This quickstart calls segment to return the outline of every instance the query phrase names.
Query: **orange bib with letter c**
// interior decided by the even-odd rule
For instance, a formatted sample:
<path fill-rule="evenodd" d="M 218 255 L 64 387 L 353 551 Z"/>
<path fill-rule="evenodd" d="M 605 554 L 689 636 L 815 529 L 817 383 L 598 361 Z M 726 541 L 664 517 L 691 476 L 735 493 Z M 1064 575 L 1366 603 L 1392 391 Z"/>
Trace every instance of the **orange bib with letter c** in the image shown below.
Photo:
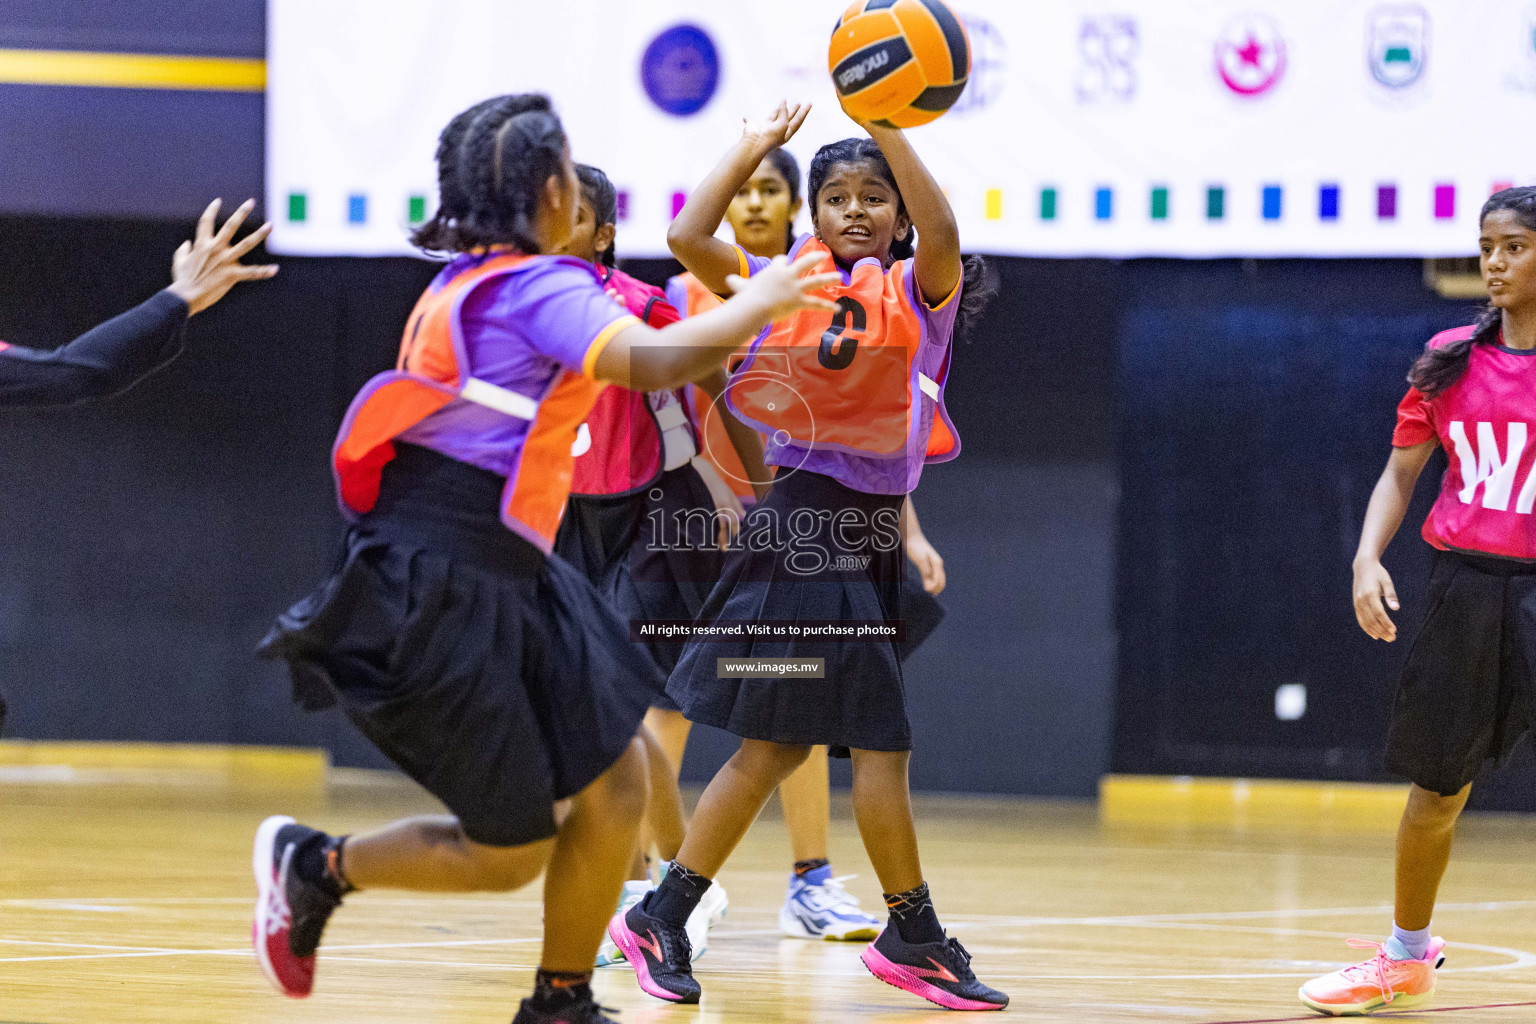
<path fill-rule="evenodd" d="M 744 363 L 733 376 L 725 397 L 738 417 L 775 440 L 804 448 L 834 450 L 868 458 L 902 458 L 911 455 L 925 461 L 942 461 L 958 450 L 958 441 L 943 411 L 942 388 L 948 369 L 947 352 L 936 380 L 921 371 L 920 361 L 934 344 L 946 344 L 948 339 L 928 339 L 909 293 L 910 262 L 902 261 L 885 270 L 877 258 L 859 260 L 843 284 L 834 285 L 819 293 L 838 303 L 837 313 L 806 309 L 772 325 L 752 343 Z M 823 256 L 813 273 L 838 271 L 830 249 L 813 238 L 806 238 L 791 258 L 815 252 Z"/>

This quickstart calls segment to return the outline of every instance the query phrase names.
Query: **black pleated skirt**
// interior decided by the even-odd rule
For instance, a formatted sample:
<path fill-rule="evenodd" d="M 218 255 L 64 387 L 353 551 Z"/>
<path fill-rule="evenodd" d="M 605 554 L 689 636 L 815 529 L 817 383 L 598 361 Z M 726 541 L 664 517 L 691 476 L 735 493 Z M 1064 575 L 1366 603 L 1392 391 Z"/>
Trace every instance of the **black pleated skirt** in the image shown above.
<path fill-rule="evenodd" d="M 590 785 L 623 754 L 665 678 L 641 649 L 629 641 L 627 626 L 581 573 L 505 528 L 497 516 L 503 478 L 422 448 L 405 444 L 387 467 L 376 509 L 348 532 L 336 573 L 279 618 L 258 651 L 288 661 L 299 703 L 314 709 L 338 702 L 354 724 L 388 757 L 447 806 L 473 841 L 492 846 L 518 846 L 555 835 L 553 804 Z"/>
<path fill-rule="evenodd" d="M 911 560 L 906 560 L 904 567 L 904 578 L 900 595 L 900 619 L 905 623 L 905 640 L 899 644 L 899 656 L 904 663 L 932 634 L 943 621 L 946 611 L 939 599 L 924 589 L 920 572 Z"/>
<path fill-rule="evenodd" d="M 835 756 L 847 756 L 849 748 L 889 751 L 910 750 L 911 734 L 904 696 L 899 642 L 745 637 L 688 641 L 668 683 L 668 692 L 690 720 L 724 729 L 740 737 L 794 744 L 828 744 Z M 769 620 L 814 623 L 899 619 L 906 560 L 899 544 L 889 545 L 904 497 L 857 492 L 826 476 L 801 471 L 779 476 L 766 500 L 748 513 L 738 549 L 728 553 L 721 581 L 708 598 L 698 620 Z M 717 658 L 818 658 L 823 660 L 824 679 L 717 678 Z"/>
<path fill-rule="evenodd" d="M 1532 666 L 1536 655 L 1536 565 L 1503 559 L 1437 551 L 1429 582 L 1425 620 L 1410 649 L 1393 705 L 1386 755 L 1386 768 L 1433 792 L 1449 797 L 1473 781 L 1487 764 L 1504 760 L 1531 726 L 1536 703 Z"/>
<path fill-rule="evenodd" d="M 635 495 L 608 497 L 571 497 L 555 543 L 556 553 L 584 574 L 624 620 L 694 620 L 721 575 L 724 558 L 713 533 L 715 504 L 705 482 L 691 464 L 663 473 L 654 485 Z M 642 644 L 663 672 L 670 672 L 681 654 L 682 644 L 657 641 Z M 655 706 L 678 710 L 664 692 L 655 697 Z"/>

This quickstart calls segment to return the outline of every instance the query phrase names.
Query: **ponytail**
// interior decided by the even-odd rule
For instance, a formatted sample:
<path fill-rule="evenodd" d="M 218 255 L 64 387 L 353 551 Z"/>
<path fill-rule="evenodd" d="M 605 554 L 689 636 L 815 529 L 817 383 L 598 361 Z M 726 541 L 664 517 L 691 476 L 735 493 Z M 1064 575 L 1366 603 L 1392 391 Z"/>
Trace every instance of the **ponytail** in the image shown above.
<path fill-rule="evenodd" d="M 1414 361 L 1407 378 L 1410 385 L 1422 393 L 1426 398 L 1433 399 L 1454 384 L 1466 370 L 1473 345 L 1496 343 L 1502 324 L 1502 310 L 1490 305 L 1482 311 L 1471 336 L 1437 347 L 1428 347 Z"/>
<path fill-rule="evenodd" d="M 1503 313 L 1500 308 L 1490 305 L 1481 312 L 1471 337 L 1433 348 L 1427 348 L 1414 362 L 1408 375 L 1408 382 L 1428 398 L 1435 398 L 1456 382 L 1466 370 L 1474 345 L 1496 343 L 1502 326 Z M 1525 186 L 1501 190 L 1488 199 L 1479 214 L 1480 227 L 1490 214 L 1504 210 L 1512 211 L 1523 228 L 1536 232 L 1536 187 Z"/>
<path fill-rule="evenodd" d="M 954 337 L 968 341 L 968 336 L 983 312 L 1000 290 L 999 276 L 994 266 L 980 255 L 973 255 L 964 259 L 963 268 L 962 289 L 955 321 Z"/>
<path fill-rule="evenodd" d="M 459 153 L 463 140 L 471 125 L 479 115 L 506 98 L 498 97 L 483 101 L 456 115 L 442 131 L 435 156 L 438 168 L 439 202 L 433 216 L 414 231 L 410 239 L 412 244 L 429 253 L 447 253 L 462 249 L 457 237 L 457 221 L 466 212 L 468 201 L 459 183 Z"/>
<path fill-rule="evenodd" d="M 547 96 L 540 94 L 521 94 L 503 97 L 475 118 L 459 148 L 457 180 L 467 205 L 458 225 L 458 250 L 510 245 L 529 255 L 540 252 L 534 226 L 544 182 L 563 173 L 566 136 Z"/>

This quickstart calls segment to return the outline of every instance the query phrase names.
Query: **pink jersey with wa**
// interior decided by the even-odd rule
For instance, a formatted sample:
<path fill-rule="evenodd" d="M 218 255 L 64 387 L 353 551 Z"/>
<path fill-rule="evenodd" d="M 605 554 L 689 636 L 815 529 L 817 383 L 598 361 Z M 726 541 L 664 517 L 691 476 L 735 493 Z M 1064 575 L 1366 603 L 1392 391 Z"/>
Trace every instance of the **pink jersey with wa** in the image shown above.
<path fill-rule="evenodd" d="M 1536 429 L 1536 350 L 1514 350 L 1500 344 L 1474 344 L 1463 376 L 1433 400 L 1412 387 L 1399 405 L 1393 446 L 1408 447 L 1437 439 L 1449 458 L 1440 494 L 1424 524 L 1421 535 L 1436 548 L 1536 561 Z M 1429 343 L 1433 347 L 1470 337 L 1475 328 L 1464 327 L 1438 335 Z"/>

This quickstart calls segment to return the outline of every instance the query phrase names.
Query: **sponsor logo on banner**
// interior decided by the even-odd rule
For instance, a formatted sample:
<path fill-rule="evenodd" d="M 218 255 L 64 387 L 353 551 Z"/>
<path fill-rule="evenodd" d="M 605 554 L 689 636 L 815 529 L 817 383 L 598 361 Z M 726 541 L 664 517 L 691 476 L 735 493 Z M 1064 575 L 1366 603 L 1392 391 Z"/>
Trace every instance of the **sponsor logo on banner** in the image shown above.
<path fill-rule="evenodd" d="M 951 114 L 967 115 L 992 107 L 1005 89 L 1008 64 L 1008 50 L 1005 38 L 995 25 L 978 15 L 961 14 L 969 37 L 972 61 L 970 74 L 966 87 L 957 101 L 950 109 Z"/>
<path fill-rule="evenodd" d="M 1375 8 L 1367 16 L 1367 56 L 1371 74 L 1377 82 L 1391 89 L 1404 89 L 1419 81 L 1423 74 L 1427 58 L 1430 16 L 1424 8 L 1414 4 L 1393 4 Z"/>
<path fill-rule="evenodd" d="M 1506 84 L 1511 88 L 1529 92 L 1536 92 L 1536 4 L 1526 8 L 1519 22 L 1517 41 L 1519 52 L 1519 62 L 1516 67 L 1506 78 Z"/>
<path fill-rule="evenodd" d="M 1279 84 L 1287 71 L 1287 47 L 1278 25 L 1266 15 L 1248 12 L 1228 22 L 1217 39 L 1215 47 L 1215 67 L 1220 80 L 1232 93 L 1244 97 L 1257 97 L 1267 94 Z"/>
<path fill-rule="evenodd" d="M 719 84 L 720 62 L 717 49 L 709 34 L 696 25 L 680 24 L 664 30 L 647 47 L 642 57 L 640 71 L 642 84 L 648 97 L 663 111 L 674 116 L 690 116 L 702 110 L 713 96 Z"/>
<path fill-rule="evenodd" d="M 1140 51 L 1139 29 L 1136 20 L 1129 15 L 1113 14 L 1084 17 L 1080 27 L 1078 45 L 1081 60 L 1076 80 L 1076 93 L 1079 103 L 1095 103 L 1107 101 L 1131 101 L 1137 93 L 1137 83 L 1135 61 Z"/>

